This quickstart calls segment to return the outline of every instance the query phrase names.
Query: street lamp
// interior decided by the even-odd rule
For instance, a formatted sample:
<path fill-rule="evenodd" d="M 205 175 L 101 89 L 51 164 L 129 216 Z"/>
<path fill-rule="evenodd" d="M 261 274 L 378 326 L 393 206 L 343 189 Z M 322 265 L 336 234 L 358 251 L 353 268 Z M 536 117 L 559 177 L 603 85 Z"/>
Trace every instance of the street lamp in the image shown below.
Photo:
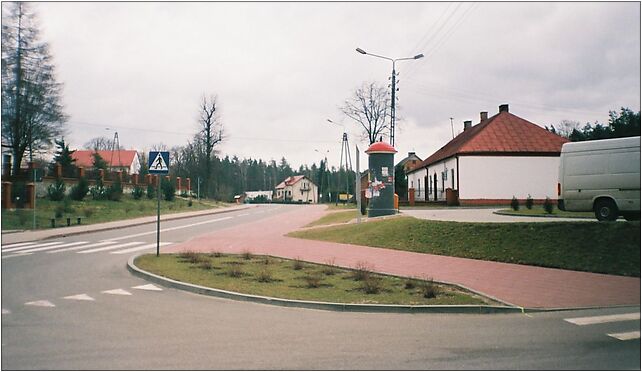
<path fill-rule="evenodd" d="M 357 52 L 364 55 L 367 55 L 392 61 L 392 82 L 391 86 L 392 90 L 391 99 L 391 111 L 390 134 L 390 143 L 394 148 L 395 144 L 394 134 L 395 128 L 395 104 L 396 80 L 396 76 L 395 65 L 396 61 L 407 60 L 414 60 L 419 59 L 425 56 L 422 54 L 418 54 L 413 57 L 399 58 L 394 59 L 387 57 L 369 53 L 360 48 L 356 48 Z"/>

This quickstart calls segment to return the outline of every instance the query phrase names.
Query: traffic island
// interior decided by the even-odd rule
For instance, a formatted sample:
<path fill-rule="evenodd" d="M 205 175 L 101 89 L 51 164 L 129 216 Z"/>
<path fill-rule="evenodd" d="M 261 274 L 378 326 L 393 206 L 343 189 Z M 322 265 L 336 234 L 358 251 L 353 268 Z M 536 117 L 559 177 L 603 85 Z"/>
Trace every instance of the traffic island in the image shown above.
<path fill-rule="evenodd" d="M 324 265 L 269 256 L 256 256 L 248 252 L 238 255 L 211 253 L 182 252 L 178 254 L 164 254 L 159 257 L 147 254 L 129 258 L 128 269 L 135 275 L 164 286 L 217 297 L 282 306 L 341 311 L 408 313 L 497 313 L 522 312 L 522 308 L 506 305 L 456 286 L 432 281 L 398 277 L 375 273 L 373 267 L 366 263 L 360 263 L 354 268 L 349 269 L 337 267 L 331 261 Z"/>

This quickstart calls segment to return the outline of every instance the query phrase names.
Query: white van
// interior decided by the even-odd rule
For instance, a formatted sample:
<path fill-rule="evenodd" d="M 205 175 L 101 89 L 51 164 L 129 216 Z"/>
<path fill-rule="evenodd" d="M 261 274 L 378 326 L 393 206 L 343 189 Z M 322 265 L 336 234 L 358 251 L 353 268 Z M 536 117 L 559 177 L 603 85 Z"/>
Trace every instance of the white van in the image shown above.
<path fill-rule="evenodd" d="M 560 159 L 558 192 L 558 206 L 559 210 L 576 211 L 594 211 L 597 219 L 601 221 L 614 221 L 621 215 L 628 220 L 640 220 L 640 136 L 634 137 L 566 143 L 562 146 Z"/>

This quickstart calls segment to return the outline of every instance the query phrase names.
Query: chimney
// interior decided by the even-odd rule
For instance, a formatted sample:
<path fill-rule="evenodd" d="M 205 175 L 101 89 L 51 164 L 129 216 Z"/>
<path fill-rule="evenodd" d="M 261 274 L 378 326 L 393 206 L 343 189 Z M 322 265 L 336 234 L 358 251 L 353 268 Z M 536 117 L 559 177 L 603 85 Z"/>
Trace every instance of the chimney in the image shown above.
<path fill-rule="evenodd" d="M 464 121 L 464 131 L 465 131 L 471 128 L 472 126 L 472 121 L 468 120 L 469 121 Z"/>
<path fill-rule="evenodd" d="M 509 105 L 507 104 L 503 104 L 499 106 L 499 110 L 500 114 L 502 112 L 509 112 Z"/>
<path fill-rule="evenodd" d="M 488 119 L 488 112 L 484 111 L 483 111 L 481 112 L 480 113 L 480 122 L 482 122 Z"/>
<path fill-rule="evenodd" d="M 408 157 L 410 157 L 416 154 L 414 153 L 416 152 L 408 152 Z"/>

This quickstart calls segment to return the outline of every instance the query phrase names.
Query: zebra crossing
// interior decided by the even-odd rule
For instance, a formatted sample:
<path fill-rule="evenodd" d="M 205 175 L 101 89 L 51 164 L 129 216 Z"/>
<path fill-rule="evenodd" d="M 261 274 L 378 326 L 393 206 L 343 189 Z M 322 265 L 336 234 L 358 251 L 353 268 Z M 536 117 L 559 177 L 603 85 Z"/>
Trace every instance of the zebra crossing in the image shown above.
<path fill-rule="evenodd" d="M 567 318 L 563 321 L 580 326 L 589 326 L 594 325 L 616 323 L 620 322 L 640 320 L 640 313 L 626 313 L 622 314 L 618 314 L 572 318 Z M 605 333 L 606 335 L 621 341 L 626 341 L 640 339 L 639 325 L 637 330 L 633 330 L 622 332 Z"/>
<path fill-rule="evenodd" d="M 13 244 L 3 245 L 1 249 L 2 254 L 1 259 L 30 255 L 34 253 L 53 254 L 67 252 L 74 252 L 80 254 L 107 253 L 121 255 L 150 249 L 156 247 L 156 243 L 151 243 L 140 241 L 135 241 L 125 242 L 113 240 L 105 240 L 96 242 L 88 241 L 77 241 L 73 242 L 57 241 L 37 242 L 39 241 L 17 243 Z M 160 242 L 160 247 L 166 246 L 172 244 L 172 242 Z"/>

